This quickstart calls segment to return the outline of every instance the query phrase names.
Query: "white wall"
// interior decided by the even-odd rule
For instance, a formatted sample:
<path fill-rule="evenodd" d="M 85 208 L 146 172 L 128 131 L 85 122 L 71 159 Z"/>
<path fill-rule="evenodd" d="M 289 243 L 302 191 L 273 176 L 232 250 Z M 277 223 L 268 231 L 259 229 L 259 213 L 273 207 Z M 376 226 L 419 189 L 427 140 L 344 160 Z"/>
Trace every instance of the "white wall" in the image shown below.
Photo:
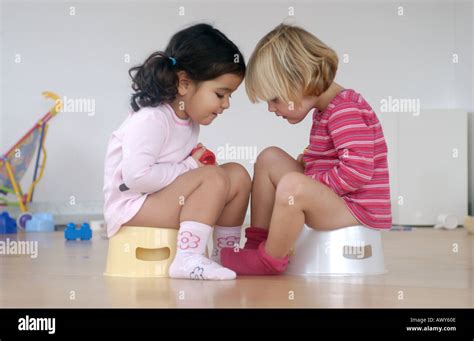
<path fill-rule="evenodd" d="M 468 166 L 469 168 L 469 214 L 474 217 L 474 113 L 469 113 L 468 118 L 469 126 L 468 133 L 469 157 L 470 157 Z"/>
<path fill-rule="evenodd" d="M 226 3 L 209 1 L 132 1 L 123 2 L 101 1 L 35 1 L 2 1 L 1 78 L 0 151 L 6 151 L 51 105 L 41 97 L 42 90 L 52 90 L 64 97 L 95 99 L 96 111 L 94 117 L 83 113 L 62 113 L 51 122 L 47 144 L 49 156 L 44 178 L 37 190 L 35 201 L 60 204 L 66 211 L 71 195 L 89 211 L 100 212 L 102 196 L 102 165 L 108 137 L 127 115 L 130 90 L 127 70 L 145 59 L 152 51 L 163 49 L 173 33 L 185 26 L 202 21 L 214 24 L 239 46 L 247 59 L 256 43 L 262 36 L 287 17 L 289 5 L 295 7 L 295 18 L 291 20 L 314 33 L 338 52 L 341 60 L 337 81 L 347 88 L 353 88 L 362 93 L 384 121 L 384 113 L 380 112 L 380 100 L 389 97 L 419 99 L 423 108 L 473 111 L 472 29 L 473 3 L 456 1 L 412 1 L 403 3 L 404 16 L 397 15 L 399 3 L 390 1 L 365 2 L 351 1 L 338 2 L 296 1 L 289 2 L 251 1 L 230 1 Z M 269 114 L 264 104 L 250 105 L 242 85 L 233 97 L 230 109 L 211 126 L 202 129 L 202 141 L 215 151 L 224 145 L 257 147 L 259 151 L 270 145 L 278 145 L 296 156 L 306 145 L 311 123 L 309 117 L 300 125 L 291 126 Z M 178 6 L 185 6 L 185 16 L 178 16 Z M 452 63 L 452 53 L 459 54 L 459 64 Z M 240 160 L 251 173 L 252 167 L 248 160 Z M 21 54 L 21 63 L 14 63 L 15 54 Z M 124 63 L 124 54 L 130 54 L 131 63 Z M 343 54 L 349 54 L 349 63 L 343 63 Z M 69 15 L 71 6 L 75 6 L 75 16 Z"/>

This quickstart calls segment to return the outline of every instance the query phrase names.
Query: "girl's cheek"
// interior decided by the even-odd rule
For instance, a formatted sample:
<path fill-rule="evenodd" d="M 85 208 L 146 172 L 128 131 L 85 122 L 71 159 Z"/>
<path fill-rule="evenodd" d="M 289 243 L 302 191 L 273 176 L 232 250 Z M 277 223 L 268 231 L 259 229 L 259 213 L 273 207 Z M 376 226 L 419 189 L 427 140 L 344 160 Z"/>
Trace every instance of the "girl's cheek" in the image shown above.
<path fill-rule="evenodd" d="M 214 94 L 210 94 L 207 99 L 206 103 L 207 103 L 209 108 L 216 108 L 220 106 L 220 102 L 218 97 Z"/>
<path fill-rule="evenodd" d="M 286 116 L 289 116 L 295 113 L 295 111 L 293 107 L 289 104 L 282 104 L 280 109 L 283 114 L 284 112 Z"/>
<path fill-rule="evenodd" d="M 287 107 L 286 105 L 282 105 L 282 107 L 281 105 L 279 109 L 278 107 L 278 112 L 284 115 L 285 116 L 291 116 L 294 112 Z"/>

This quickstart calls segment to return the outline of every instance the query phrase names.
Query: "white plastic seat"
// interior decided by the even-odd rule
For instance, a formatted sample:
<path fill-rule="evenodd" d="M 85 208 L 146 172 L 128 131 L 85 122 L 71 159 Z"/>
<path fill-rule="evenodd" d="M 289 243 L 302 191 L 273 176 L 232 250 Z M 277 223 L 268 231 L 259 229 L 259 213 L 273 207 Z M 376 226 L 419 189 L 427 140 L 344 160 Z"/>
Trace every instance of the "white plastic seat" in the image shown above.
<path fill-rule="evenodd" d="M 285 274 L 314 276 L 319 275 L 367 275 L 382 274 L 386 272 L 384 260 L 381 232 L 377 230 L 368 228 L 360 225 L 357 225 L 330 231 L 319 231 L 305 226 L 300 236 L 295 245 L 293 252 L 290 256 L 290 260 Z"/>

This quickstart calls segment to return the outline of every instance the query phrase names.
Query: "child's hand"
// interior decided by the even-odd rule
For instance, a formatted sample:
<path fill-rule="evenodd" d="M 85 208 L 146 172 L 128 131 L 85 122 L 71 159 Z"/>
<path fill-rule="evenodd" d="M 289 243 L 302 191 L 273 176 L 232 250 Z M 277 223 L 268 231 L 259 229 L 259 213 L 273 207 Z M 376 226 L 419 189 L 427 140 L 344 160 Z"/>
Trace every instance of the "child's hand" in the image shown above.
<path fill-rule="evenodd" d="M 199 160 L 204 153 L 206 149 L 201 143 L 198 143 L 197 148 L 201 148 L 200 149 L 195 151 L 192 155 L 192 156 L 198 165 L 199 168 L 205 165 L 199 161 Z"/>
<path fill-rule="evenodd" d="M 303 158 L 303 154 L 299 154 L 297 158 L 297 160 L 305 169 L 306 165 Z"/>
<path fill-rule="evenodd" d="M 201 164 L 206 165 L 218 165 L 216 162 L 216 158 L 213 152 L 209 150 L 207 150 L 200 142 L 191 152 L 193 157 L 198 160 Z"/>

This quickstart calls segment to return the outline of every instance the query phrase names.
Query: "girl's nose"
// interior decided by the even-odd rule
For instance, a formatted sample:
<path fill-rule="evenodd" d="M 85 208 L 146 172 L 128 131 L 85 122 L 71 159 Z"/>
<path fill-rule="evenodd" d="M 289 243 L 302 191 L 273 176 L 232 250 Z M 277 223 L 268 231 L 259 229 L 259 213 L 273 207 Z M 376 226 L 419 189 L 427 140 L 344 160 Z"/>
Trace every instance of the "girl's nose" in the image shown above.
<path fill-rule="evenodd" d="M 223 103 L 222 107 L 224 108 L 222 109 L 228 109 L 230 107 L 230 103 L 229 99 L 226 99 Z"/>

